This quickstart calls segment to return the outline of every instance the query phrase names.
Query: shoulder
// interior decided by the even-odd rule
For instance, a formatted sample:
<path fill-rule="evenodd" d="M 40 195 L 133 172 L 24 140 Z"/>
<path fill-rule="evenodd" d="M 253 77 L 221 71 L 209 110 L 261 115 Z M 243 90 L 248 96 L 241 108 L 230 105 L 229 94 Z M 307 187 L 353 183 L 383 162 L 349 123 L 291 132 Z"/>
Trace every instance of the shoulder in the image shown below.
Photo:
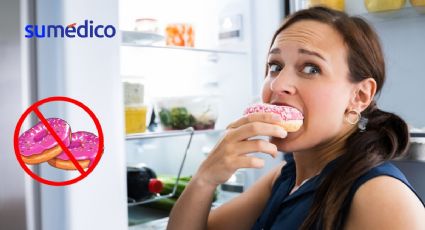
<path fill-rule="evenodd" d="M 413 191 L 404 183 L 399 179 L 390 176 L 380 175 L 369 180 L 362 184 L 356 192 L 353 198 L 347 221 L 347 229 L 425 229 L 425 209 L 421 202 Z"/>

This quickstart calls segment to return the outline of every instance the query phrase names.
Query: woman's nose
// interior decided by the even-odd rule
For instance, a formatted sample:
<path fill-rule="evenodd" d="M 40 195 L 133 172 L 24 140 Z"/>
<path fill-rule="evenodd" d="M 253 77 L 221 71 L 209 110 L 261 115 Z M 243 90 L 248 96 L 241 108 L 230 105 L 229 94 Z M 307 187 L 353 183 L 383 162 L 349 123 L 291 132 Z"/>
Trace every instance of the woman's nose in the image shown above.
<path fill-rule="evenodd" d="M 275 77 L 272 81 L 270 85 L 270 88 L 273 93 L 280 94 L 292 95 L 295 94 L 296 90 L 295 84 L 294 77 L 289 71 L 286 71 L 282 70 L 277 77 Z"/>

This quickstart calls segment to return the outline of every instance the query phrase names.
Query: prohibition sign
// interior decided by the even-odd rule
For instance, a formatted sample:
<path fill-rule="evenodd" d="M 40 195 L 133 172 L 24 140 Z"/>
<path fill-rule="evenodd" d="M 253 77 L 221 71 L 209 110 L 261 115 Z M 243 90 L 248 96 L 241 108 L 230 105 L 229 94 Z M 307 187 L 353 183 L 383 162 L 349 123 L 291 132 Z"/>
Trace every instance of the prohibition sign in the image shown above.
<path fill-rule="evenodd" d="M 63 186 L 72 184 L 77 182 L 81 180 L 91 173 L 97 165 L 103 153 L 104 145 L 104 138 L 102 129 L 99 121 L 95 115 L 87 106 L 80 102 L 74 99 L 66 97 L 58 96 L 43 99 L 35 103 L 28 108 L 21 116 L 17 123 L 14 134 L 14 146 L 15 152 L 17 159 L 21 166 L 26 172 L 29 175 L 34 179 L 42 183 L 54 186 Z M 18 144 L 19 133 L 23 123 L 27 116 L 32 112 L 34 112 L 51 134 L 79 171 L 81 175 L 77 177 L 70 180 L 64 181 L 53 181 L 45 179 L 32 172 L 25 163 L 22 159 L 20 155 L 20 150 Z M 98 133 L 99 138 L 99 142 L 98 151 L 94 160 L 90 165 L 91 165 L 86 171 L 80 166 L 74 156 L 70 152 L 69 150 L 63 143 L 54 131 L 38 108 L 40 106 L 46 103 L 55 101 L 58 101 L 71 103 L 83 109 L 91 118 L 94 122 Z"/>

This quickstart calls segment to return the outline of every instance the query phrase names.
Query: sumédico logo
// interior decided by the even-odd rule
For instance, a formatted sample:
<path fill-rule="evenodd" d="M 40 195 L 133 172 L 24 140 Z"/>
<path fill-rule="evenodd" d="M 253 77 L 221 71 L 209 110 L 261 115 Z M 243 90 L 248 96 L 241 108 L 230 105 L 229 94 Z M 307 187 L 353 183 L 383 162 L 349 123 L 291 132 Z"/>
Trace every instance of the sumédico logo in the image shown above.
<path fill-rule="evenodd" d="M 103 38 L 105 37 L 110 38 L 114 37 L 116 33 L 115 27 L 111 25 L 93 25 L 93 20 L 85 20 L 84 24 L 77 26 L 77 23 L 73 23 L 66 26 L 58 25 L 29 25 L 25 26 L 25 38 L 34 38 L 32 37 L 41 38 L 49 38 L 53 37 L 56 38 L 58 37 L 65 38 L 63 37 L 72 38 L 78 37 L 83 38 L 93 38 L 91 37 Z"/>

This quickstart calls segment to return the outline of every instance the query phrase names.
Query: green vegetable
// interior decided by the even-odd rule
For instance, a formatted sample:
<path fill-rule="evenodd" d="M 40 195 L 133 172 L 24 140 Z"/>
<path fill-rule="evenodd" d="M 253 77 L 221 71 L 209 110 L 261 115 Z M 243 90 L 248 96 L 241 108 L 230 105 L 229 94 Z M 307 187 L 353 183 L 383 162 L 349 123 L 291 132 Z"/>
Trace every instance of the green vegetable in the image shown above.
<path fill-rule="evenodd" d="M 164 198 L 157 201 L 145 204 L 143 206 L 157 209 L 167 211 L 171 211 L 171 210 L 178 198 L 182 193 L 185 188 L 191 179 L 191 176 L 180 177 L 177 187 L 176 193 L 173 197 L 169 198 Z M 159 194 L 164 195 L 166 195 L 171 193 L 174 187 L 176 181 L 176 177 L 174 176 L 164 175 L 160 175 L 156 178 L 160 180 L 161 180 L 164 186 L 162 192 Z M 213 202 L 217 199 L 217 189 L 214 194 Z"/>
<path fill-rule="evenodd" d="M 190 180 L 192 178 L 190 177 L 181 177 L 177 186 L 176 194 L 173 197 L 169 198 L 164 198 L 154 202 L 145 204 L 146 207 L 148 207 L 162 210 L 170 212 L 175 203 L 177 199 L 181 194 Z M 162 175 L 161 175 L 156 178 L 159 179 L 163 184 L 163 189 L 160 194 L 162 195 L 166 195 L 172 193 L 176 180 L 176 176 Z"/>
<path fill-rule="evenodd" d="M 157 178 L 163 182 L 163 189 L 160 194 L 164 195 L 172 193 L 176 180 L 176 176 L 161 175 Z M 175 195 L 172 197 L 177 199 L 182 193 L 185 188 L 188 184 L 191 179 L 191 176 L 186 176 L 184 177 L 180 177 L 177 187 Z M 217 197 L 217 189 L 214 194 L 213 201 L 216 201 Z"/>
<path fill-rule="evenodd" d="M 169 194 L 172 193 L 176 181 L 176 177 L 174 176 L 170 176 L 162 175 L 158 177 L 159 180 L 163 182 L 163 189 L 160 194 L 163 195 Z M 172 197 L 177 198 L 181 195 L 181 194 L 187 185 L 191 178 L 192 177 L 181 177 L 178 182 L 176 192 L 174 196 Z"/>
<path fill-rule="evenodd" d="M 162 109 L 159 113 L 160 120 L 163 125 L 168 127 L 169 126 L 171 125 L 171 115 L 170 111 L 166 109 Z"/>
<path fill-rule="evenodd" d="M 162 109 L 159 113 L 160 120 L 162 124 L 166 127 L 168 127 L 174 129 L 184 129 L 195 125 L 196 120 L 194 116 L 188 112 L 186 108 L 182 107 L 175 107 L 170 110 L 166 109 Z"/>

